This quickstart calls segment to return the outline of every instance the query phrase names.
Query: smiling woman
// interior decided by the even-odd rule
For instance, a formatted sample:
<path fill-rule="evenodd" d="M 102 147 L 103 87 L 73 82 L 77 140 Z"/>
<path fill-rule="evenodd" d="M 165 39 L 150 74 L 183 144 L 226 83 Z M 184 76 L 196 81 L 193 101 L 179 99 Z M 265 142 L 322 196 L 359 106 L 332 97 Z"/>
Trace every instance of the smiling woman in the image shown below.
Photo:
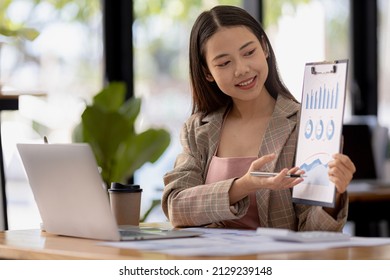
<path fill-rule="evenodd" d="M 348 199 L 345 191 L 356 168 L 347 156 L 340 154 L 333 155 L 335 160 L 329 164 L 329 179 L 335 182 L 337 191 L 337 201 L 334 209 L 292 203 L 291 188 L 303 181 L 302 175 L 304 171 L 294 166 L 297 138 L 297 128 L 299 124 L 300 105 L 281 81 L 276 66 L 276 58 L 269 40 L 260 23 L 241 7 L 219 5 L 201 13 L 194 24 L 190 36 L 190 74 L 192 90 L 192 113 L 182 127 L 181 140 L 182 150 L 178 155 L 173 169 L 164 176 L 165 185 L 162 202 L 164 213 L 175 227 L 202 226 L 255 229 L 259 227 L 285 228 L 297 231 L 319 230 L 334 231 L 341 231 L 347 219 Z M 278 174 L 272 177 L 252 176 L 253 171 L 273 172 Z M 286 174 L 294 174 L 293 178 Z"/>

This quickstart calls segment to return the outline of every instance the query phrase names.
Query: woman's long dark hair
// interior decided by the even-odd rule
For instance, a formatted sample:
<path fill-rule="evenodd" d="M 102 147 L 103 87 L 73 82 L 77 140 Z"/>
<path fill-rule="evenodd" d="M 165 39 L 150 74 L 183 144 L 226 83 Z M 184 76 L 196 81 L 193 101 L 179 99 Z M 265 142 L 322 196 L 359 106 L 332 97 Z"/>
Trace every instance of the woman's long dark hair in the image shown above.
<path fill-rule="evenodd" d="M 260 23 L 254 19 L 251 15 L 242 8 L 231 6 L 220 5 L 213 8 L 200 14 L 194 24 L 190 35 L 189 52 L 190 81 L 192 90 L 192 113 L 200 112 L 207 114 L 217 110 L 232 103 L 231 97 L 223 93 L 219 88 L 215 82 L 209 82 L 206 78 L 206 73 L 208 73 L 208 69 L 205 57 L 205 45 L 208 39 L 218 31 L 220 27 L 244 26 L 250 29 L 262 45 L 263 49 L 268 50 L 268 56 L 267 60 L 269 71 L 265 86 L 271 95 L 276 99 L 277 95 L 281 94 L 291 99 L 296 100 L 283 83 L 278 72 L 275 55 L 269 40 Z"/>

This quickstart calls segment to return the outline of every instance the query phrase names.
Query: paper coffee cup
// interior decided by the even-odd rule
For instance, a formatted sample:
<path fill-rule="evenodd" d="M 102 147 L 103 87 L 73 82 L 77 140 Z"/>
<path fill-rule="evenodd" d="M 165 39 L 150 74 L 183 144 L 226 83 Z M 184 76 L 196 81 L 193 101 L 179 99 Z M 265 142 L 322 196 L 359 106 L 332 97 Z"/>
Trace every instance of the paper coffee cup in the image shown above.
<path fill-rule="evenodd" d="M 130 225 L 137 226 L 139 225 L 140 215 L 141 198 L 142 190 L 139 185 L 129 184 L 124 184 L 113 182 L 109 191 L 109 195 L 110 199 L 111 209 L 114 215 L 118 225 Z"/>

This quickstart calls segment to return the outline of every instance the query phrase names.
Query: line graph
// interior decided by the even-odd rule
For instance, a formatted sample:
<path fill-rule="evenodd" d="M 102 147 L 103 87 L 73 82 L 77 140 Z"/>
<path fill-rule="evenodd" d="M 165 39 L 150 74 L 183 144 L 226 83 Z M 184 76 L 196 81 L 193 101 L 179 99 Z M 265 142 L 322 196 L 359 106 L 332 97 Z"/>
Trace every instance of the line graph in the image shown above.
<path fill-rule="evenodd" d="M 305 171 L 306 176 L 308 177 L 304 180 L 303 184 L 322 185 L 329 185 L 328 170 L 328 164 L 331 158 L 330 154 L 324 153 L 318 153 L 311 156 L 305 160 L 303 164 L 300 165 L 300 168 Z"/>

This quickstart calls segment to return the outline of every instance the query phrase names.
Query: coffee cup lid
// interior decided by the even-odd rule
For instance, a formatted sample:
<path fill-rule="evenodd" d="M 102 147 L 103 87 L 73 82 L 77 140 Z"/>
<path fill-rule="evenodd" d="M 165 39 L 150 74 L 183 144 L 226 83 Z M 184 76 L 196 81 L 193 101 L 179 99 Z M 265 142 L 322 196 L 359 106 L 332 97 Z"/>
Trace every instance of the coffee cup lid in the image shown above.
<path fill-rule="evenodd" d="M 116 182 L 112 182 L 114 183 L 111 183 L 111 188 L 108 190 L 111 192 L 142 192 L 142 190 L 139 185 L 133 184 L 124 184 Z"/>

